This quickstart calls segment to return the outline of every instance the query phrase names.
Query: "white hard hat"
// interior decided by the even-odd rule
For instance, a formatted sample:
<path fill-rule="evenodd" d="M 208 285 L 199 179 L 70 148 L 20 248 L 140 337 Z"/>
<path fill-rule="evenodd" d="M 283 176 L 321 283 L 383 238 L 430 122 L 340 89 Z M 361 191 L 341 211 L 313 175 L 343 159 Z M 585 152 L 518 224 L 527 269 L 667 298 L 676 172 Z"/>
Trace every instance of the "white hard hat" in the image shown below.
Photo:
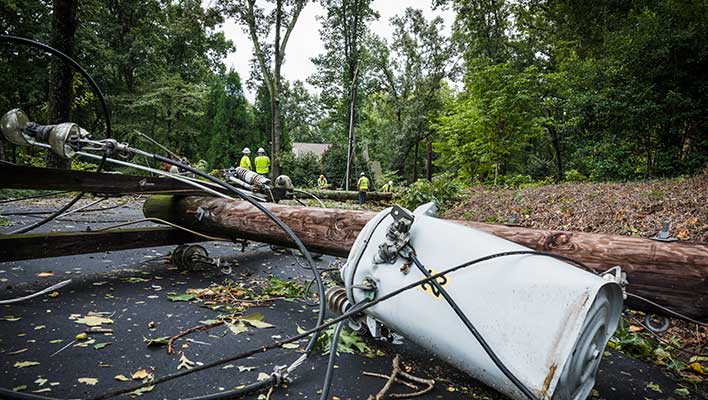
<path fill-rule="evenodd" d="M 262 147 L 260 148 L 259 148 L 257 152 L 260 153 L 265 153 L 265 151 Z"/>
<path fill-rule="evenodd" d="M 394 183 L 392 181 L 388 181 L 388 184 L 391 185 Z"/>
<path fill-rule="evenodd" d="M 249 154 L 251 153 L 249 148 L 248 147 L 244 147 L 243 152 L 242 150 L 243 154 Z"/>
<path fill-rule="evenodd" d="M 366 173 L 362 172 L 361 171 L 360 176 L 365 176 L 365 174 Z"/>

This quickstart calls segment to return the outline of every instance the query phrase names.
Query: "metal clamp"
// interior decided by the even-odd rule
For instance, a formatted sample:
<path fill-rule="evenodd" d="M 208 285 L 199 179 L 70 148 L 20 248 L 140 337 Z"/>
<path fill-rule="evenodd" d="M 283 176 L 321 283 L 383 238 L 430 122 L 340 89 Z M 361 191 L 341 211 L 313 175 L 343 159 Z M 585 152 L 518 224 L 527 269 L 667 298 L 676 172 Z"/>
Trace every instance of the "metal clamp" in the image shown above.
<path fill-rule="evenodd" d="M 378 264 L 385 263 L 392 264 L 398 257 L 399 253 L 408 243 L 410 239 L 410 230 L 415 218 L 413 214 L 397 205 L 391 209 L 390 214 L 395 221 L 389 225 L 386 234 L 386 240 L 378 246 L 378 251 L 374 257 L 374 262 Z"/>
<path fill-rule="evenodd" d="M 626 286 L 628 282 L 626 275 L 626 273 L 622 271 L 620 266 L 615 266 L 599 274 L 602 278 L 608 281 L 617 283 L 620 287 L 622 291 L 623 299 L 627 300 Z"/>

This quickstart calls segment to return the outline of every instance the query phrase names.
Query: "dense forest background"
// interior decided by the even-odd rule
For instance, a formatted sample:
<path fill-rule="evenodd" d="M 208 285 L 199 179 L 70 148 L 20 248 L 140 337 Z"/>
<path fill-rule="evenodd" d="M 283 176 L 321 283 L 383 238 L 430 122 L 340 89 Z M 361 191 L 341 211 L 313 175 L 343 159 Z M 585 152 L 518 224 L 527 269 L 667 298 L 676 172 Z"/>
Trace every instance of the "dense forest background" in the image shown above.
<path fill-rule="evenodd" d="M 280 69 L 287 69 L 287 47 L 263 43 L 261 55 L 242 54 L 254 58 L 254 69 L 248 78 L 227 69 L 222 60 L 234 47 L 217 28 L 228 18 L 238 18 L 266 38 L 273 28 L 296 23 L 298 8 L 309 6 L 305 0 L 274 2 L 249 0 L 213 1 L 206 9 L 200 1 L 132 0 L 1 0 L 0 31 L 53 44 L 58 27 L 52 13 L 68 6 L 75 8 L 73 55 L 94 77 L 107 96 L 112 113 L 115 138 L 149 148 L 134 132 L 144 132 L 193 161 L 204 159 L 212 170 L 236 164 L 242 147 L 266 147 L 277 136 L 281 169 L 299 184 L 310 184 L 323 172 L 339 186 L 344 181 L 348 132 L 354 130 L 356 148 L 354 173 L 369 172 L 364 155 L 381 162 L 385 180 L 407 183 L 436 176 L 466 185 L 486 183 L 515 185 L 540 181 L 627 180 L 695 174 L 708 167 L 708 3 L 701 0 L 570 1 L 550 0 L 434 0 L 434 6 L 451 8 L 456 14 L 451 37 L 446 37 L 442 18 L 427 20 L 421 11 L 409 7 L 389 22 L 396 28 L 392 40 L 380 39 L 366 24 L 378 18 L 370 0 L 320 0 L 325 12 L 320 30 L 325 52 L 312 60 L 318 71 L 307 80 L 315 92 L 299 81 L 289 82 L 280 77 Z M 36 50 L 0 42 L 0 112 L 20 106 L 36 121 L 50 121 L 49 76 L 59 67 L 45 54 Z M 105 130 L 96 96 L 78 74 L 71 75 L 71 119 L 101 138 Z M 318 142 L 334 144 L 321 160 L 311 157 L 296 159 L 289 154 L 291 142 Z M 38 151 L 1 142 L 0 158 L 22 163 L 43 163 Z M 252 104 L 244 96 L 245 84 L 256 88 L 257 96 Z M 244 11 L 254 4 L 253 19 Z"/>

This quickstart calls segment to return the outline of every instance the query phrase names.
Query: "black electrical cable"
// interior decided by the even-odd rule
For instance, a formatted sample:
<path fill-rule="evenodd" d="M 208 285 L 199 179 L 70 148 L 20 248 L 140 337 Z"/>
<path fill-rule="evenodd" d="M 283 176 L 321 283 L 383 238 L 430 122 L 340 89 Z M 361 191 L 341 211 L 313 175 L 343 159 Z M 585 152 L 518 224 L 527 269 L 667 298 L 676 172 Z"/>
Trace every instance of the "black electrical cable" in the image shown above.
<path fill-rule="evenodd" d="M 146 152 L 136 151 L 140 153 L 151 157 L 157 161 L 162 162 L 182 168 L 199 176 L 207 179 L 217 184 L 234 193 L 255 207 L 263 213 L 284 231 L 289 236 L 306 259 L 311 269 L 317 284 L 320 300 L 320 304 L 317 322 L 317 326 L 323 324 L 325 313 L 325 303 L 323 300 L 325 296 L 324 284 L 321 278 L 320 274 L 310 253 L 296 234 L 279 218 L 264 206 L 247 195 L 235 187 L 208 174 L 202 171 L 185 164 L 157 154 L 151 154 Z M 310 354 L 316 344 L 319 334 L 318 330 L 312 337 L 305 349 L 305 354 Z"/>
<path fill-rule="evenodd" d="M 0 212 L 0 215 L 5 216 L 34 216 L 48 214 L 52 213 L 52 211 L 29 211 L 25 212 Z M 121 207 L 125 205 L 125 203 L 101 208 L 86 209 L 80 210 L 82 211 L 76 212 L 72 211 L 72 213 L 77 213 L 81 214 L 85 213 L 105 211 Z"/>
<path fill-rule="evenodd" d="M 0 398 L 7 400 L 64 400 L 58 398 L 42 396 L 40 395 L 25 393 L 18 392 L 8 389 L 4 388 L 0 388 Z"/>
<path fill-rule="evenodd" d="M 663 311 L 677 318 L 682 319 L 700 326 L 704 327 L 708 327 L 708 323 L 697 320 L 675 311 L 650 300 L 642 296 L 627 292 L 627 296 L 635 298 L 642 301 Z"/>
<path fill-rule="evenodd" d="M 35 223 L 13 231 L 9 232 L 9 234 L 20 234 L 25 233 L 45 224 L 49 222 L 65 212 L 83 197 L 85 193 L 81 192 L 63 206 L 48 216 L 39 221 L 35 222 Z"/>
<path fill-rule="evenodd" d="M 89 73 L 77 62 L 61 51 L 42 43 L 31 39 L 10 35 L 1 34 L 0 37 L 0 41 L 26 45 L 38 48 L 58 57 L 72 66 L 88 81 L 92 89 L 99 99 L 104 116 L 104 120 L 106 128 L 106 137 L 111 138 L 112 131 L 111 127 L 110 112 L 106 101 L 104 95 L 95 81 Z"/>
<path fill-rule="evenodd" d="M 104 121 L 106 128 L 106 137 L 110 138 L 112 134 L 110 116 L 110 112 L 105 97 L 95 81 L 92 77 L 80 64 L 64 53 L 57 49 L 37 41 L 31 39 L 9 35 L 2 34 L 0 37 L 0 42 L 7 42 L 25 45 L 38 48 L 58 57 L 72 66 L 88 81 L 92 89 L 99 99 L 104 115 Z M 43 225 L 50 221 L 62 213 L 81 198 L 84 193 L 79 193 L 75 198 L 70 201 L 67 208 L 63 208 L 46 218 L 36 223 L 24 228 L 11 232 L 13 234 L 24 233 Z M 100 172 L 103 166 L 106 157 L 105 155 L 96 172 Z"/>
<path fill-rule="evenodd" d="M 2 204 L 20 201 L 31 199 L 54 196 L 56 195 L 68 193 L 67 191 L 61 191 L 59 192 L 53 192 L 35 195 L 33 195 L 17 198 L 4 200 L 0 201 L 0 204 Z M 9 214 L 3 214 L 6 215 L 11 215 Z"/>
<path fill-rule="evenodd" d="M 528 250 L 520 250 L 497 253 L 475 259 L 437 273 L 402 287 L 373 300 L 366 299 L 341 315 L 297 335 L 263 346 L 236 354 L 195 367 L 191 369 L 163 376 L 152 381 L 102 394 L 91 400 L 101 400 L 128 393 L 141 388 L 162 383 L 194 373 L 258 354 L 304 338 L 310 335 L 351 317 L 379 303 L 401 294 L 406 291 L 463 268 L 486 261 L 497 258 L 518 255 L 540 255 L 558 258 L 555 254 L 539 252 Z"/>
<path fill-rule="evenodd" d="M 431 283 L 443 297 L 464 324 L 499 370 L 530 400 L 537 400 L 536 395 L 508 369 L 504 363 L 499 358 L 484 338 L 450 295 L 437 280 L 432 280 Z M 410 258 L 416 266 L 426 277 L 430 277 L 431 274 L 418 258 L 415 254 L 415 250 L 409 245 L 411 251 Z"/>
<path fill-rule="evenodd" d="M 339 338 L 342 329 L 346 321 L 342 320 L 336 325 L 332 339 L 332 343 L 330 349 L 330 353 L 321 395 L 319 400 L 328 400 L 332 381 L 334 368 L 334 364 L 336 357 Z"/>
<path fill-rule="evenodd" d="M 232 399 L 238 398 L 263 389 L 277 385 L 277 379 L 272 375 L 266 379 L 252 383 L 239 389 L 235 389 L 216 393 L 209 395 L 194 397 L 185 400 L 209 400 Z"/>
<path fill-rule="evenodd" d="M 43 225 L 51 221 L 57 217 L 62 214 L 82 198 L 85 193 L 84 192 L 80 192 L 71 200 L 62 207 L 50 215 L 35 223 L 13 231 L 8 234 L 20 234 L 25 233 Z M 102 159 L 97 168 L 96 172 L 100 172 L 105 164 L 106 157 L 105 153 Z"/>

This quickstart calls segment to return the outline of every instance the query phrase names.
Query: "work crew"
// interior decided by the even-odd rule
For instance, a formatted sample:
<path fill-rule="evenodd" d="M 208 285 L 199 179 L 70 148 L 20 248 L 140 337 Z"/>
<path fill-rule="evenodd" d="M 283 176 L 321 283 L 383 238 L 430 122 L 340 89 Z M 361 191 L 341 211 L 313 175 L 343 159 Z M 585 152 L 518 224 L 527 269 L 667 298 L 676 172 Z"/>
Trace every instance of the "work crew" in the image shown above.
<path fill-rule="evenodd" d="M 259 156 L 256 156 L 254 160 L 256 173 L 269 177 L 270 168 L 271 162 L 270 158 L 266 154 L 264 148 L 259 148 L 257 152 Z"/>
<path fill-rule="evenodd" d="M 359 203 L 360 205 L 365 203 L 366 201 L 366 193 L 369 189 L 369 181 L 364 172 L 362 172 L 359 179 L 357 183 L 359 194 Z"/>
<path fill-rule="evenodd" d="M 243 155 L 240 161 L 240 167 L 245 168 L 249 170 L 253 170 L 250 158 L 250 150 L 248 147 L 244 147 L 243 152 L 242 150 Z"/>
<path fill-rule="evenodd" d="M 317 188 L 321 190 L 326 188 L 327 184 L 327 180 L 325 176 L 324 175 L 320 175 L 317 182 Z"/>
<path fill-rule="evenodd" d="M 388 193 L 392 192 L 393 188 L 393 183 L 392 181 L 388 181 L 388 183 L 382 186 L 382 192 L 387 193 Z"/>

